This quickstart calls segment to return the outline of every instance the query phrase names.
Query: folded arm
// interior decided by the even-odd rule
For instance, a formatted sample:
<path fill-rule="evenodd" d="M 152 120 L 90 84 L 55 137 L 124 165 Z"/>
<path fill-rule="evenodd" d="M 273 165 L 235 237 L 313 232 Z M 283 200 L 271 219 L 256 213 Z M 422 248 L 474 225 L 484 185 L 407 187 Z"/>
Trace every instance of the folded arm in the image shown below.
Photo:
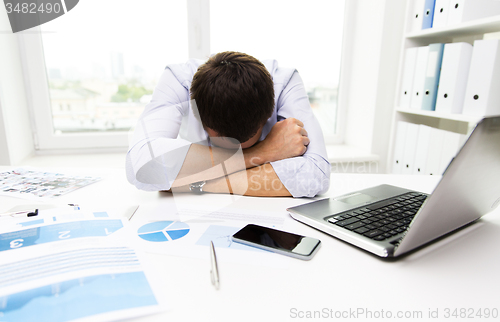
<path fill-rule="evenodd" d="M 228 193 L 240 195 L 261 197 L 265 196 L 272 197 L 292 196 L 290 193 L 285 187 L 279 179 L 271 165 L 267 163 L 263 165 L 233 173 L 232 174 L 207 181 L 203 188 L 203 192 L 214 193 Z M 189 185 L 185 185 L 183 186 L 173 187 L 171 192 L 189 192 Z"/>
<path fill-rule="evenodd" d="M 191 144 L 180 171 L 171 187 L 180 187 L 194 182 L 212 180 L 247 169 L 251 169 L 272 162 L 297 156 L 304 154 L 310 141 L 301 121 L 291 118 L 277 123 L 273 126 L 271 131 L 264 140 L 251 147 L 242 150 L 238 149 L 233 150 L 216 147 L 211 147 L 198 144 Z"/>

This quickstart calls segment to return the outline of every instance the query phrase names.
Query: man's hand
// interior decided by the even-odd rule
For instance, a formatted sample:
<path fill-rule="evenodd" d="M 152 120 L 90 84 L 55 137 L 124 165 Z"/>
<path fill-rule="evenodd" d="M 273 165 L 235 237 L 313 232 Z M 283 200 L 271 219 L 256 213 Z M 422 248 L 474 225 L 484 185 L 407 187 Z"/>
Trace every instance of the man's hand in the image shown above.
<path fill-rule="evenodd" d="M 277 161 L 302 155 L 307 151 L 307 146 L 310 142 L 307 132 L 303 127 L 304 126 L 302 122 L 293 118 L 289 118 L 276 123 L 272 128 L 270 132 L 265 139 L 250 149 L 254 149 L 253 154 L 257 159 L 253 161 L 254 166 L 268 162 Z"/>

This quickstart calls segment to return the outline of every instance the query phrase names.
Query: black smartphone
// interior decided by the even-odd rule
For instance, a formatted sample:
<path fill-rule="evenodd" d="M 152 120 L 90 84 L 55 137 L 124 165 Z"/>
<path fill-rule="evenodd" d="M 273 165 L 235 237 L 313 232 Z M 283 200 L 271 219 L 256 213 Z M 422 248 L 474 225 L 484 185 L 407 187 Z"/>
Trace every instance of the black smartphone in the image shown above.
<path fill-rule="evenodd" d="M 232 241 L 267 250 L 273 252 L 289 256 L 305 260 L 310 260 L 321 246 L 321 241 L 317 239 L 299 235 L 266 227 L 256 225 L 252 224 L 248 224 L 232 236 Z"/>

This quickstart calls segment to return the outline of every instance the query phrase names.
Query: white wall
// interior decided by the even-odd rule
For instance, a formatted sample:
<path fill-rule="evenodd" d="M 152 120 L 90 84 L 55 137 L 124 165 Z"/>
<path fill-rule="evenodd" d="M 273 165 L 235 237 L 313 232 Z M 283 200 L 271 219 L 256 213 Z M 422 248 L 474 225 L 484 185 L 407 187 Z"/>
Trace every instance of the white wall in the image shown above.
<path fill-rule="evenodd" d="M 380 158 L 380 172 L 385 172 L 386 161 L 389 145 L 390 132 L 394 99 L 396 92 L 397 71 L 403 35 L 406 1 L 396 0 L 349 0 L 346 4 L 353 13 L 354 21 L 348 22 L 347 28 L 351 28 L 353 37 L 344 41 L 347 50 L 344 54 L 348 60 L 346 68 L 341 73 L 349 73 L 341 86 L 345 86 L 344 93 L 345 97 L 341 102 L 347 106 L 345 144 L 363 149 L 368 153 L 377 154 Z"/>
<path fill-rule="evenodd" d="M 0 165 L 11 165 L 16 164 L 34 153 L 33 139 L 30 121 L 25 89 L 17 35 L 12 33 L 5 6 L 1 5 L 0 8 Z"/>

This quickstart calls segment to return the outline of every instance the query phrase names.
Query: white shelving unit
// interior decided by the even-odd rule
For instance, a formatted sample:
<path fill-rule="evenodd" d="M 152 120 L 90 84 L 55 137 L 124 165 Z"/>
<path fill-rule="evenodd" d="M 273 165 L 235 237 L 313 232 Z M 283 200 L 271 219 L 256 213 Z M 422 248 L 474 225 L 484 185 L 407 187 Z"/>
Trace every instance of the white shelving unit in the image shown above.
<path fill-rule="evenodd" d="M 484 18 L 439 28 L 432 28 L 426 29 L 416 32 L 407 32 L 404 37 L 400 55 L 399 74 L 398 78 L 397 93 L 394 104 L 394 109 L 393 116 L 387 168 L 389 172 L 391 171 L 394 152 L 395 137 L 397 122 L 401 121 L 418 124 L 422 124 L 433 127 L 462 134 L 468 134 L 480 120 L 479 118 L 461 114 L 445 114 L 432 111 L 404 108 L 398 106 L 401 94 L 402 71 L 403 69 L 405 49 L 413 47 L 426 46 L 433 43 L 442 43 L 465 42 L 472 44 L 476 40 L 483 39 L 484 34 L 496 32 L 500 32 L 500 15 Z M 416 0 L 409 0 L 407 4 L 406 21 L 407 31 L 411 28 L 413 12 L 413 2 Z"/>

